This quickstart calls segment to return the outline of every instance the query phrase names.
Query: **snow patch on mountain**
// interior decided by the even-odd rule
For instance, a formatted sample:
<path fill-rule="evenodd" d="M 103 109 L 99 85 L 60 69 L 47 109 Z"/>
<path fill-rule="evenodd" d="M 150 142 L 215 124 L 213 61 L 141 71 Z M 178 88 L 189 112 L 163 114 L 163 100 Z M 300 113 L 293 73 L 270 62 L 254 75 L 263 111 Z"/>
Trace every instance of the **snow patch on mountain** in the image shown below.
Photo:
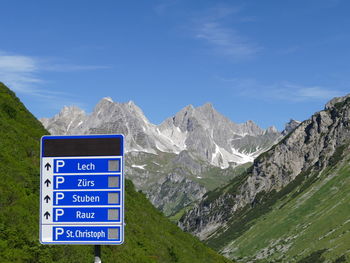
<path fill-rule="evenodd" d="M 136 168 L 140 169 L 145 170 L 145 168 L 146 164 L 140 165 L 131 164 L 133 165 L 130 165 L 134 168 Z"/>
<path fill-rule="evenodd" d="M 114 102 L 110 97 L 104 97 L 96 106 L 92 113 L 88 114 L 76 107 L 64 107 L 59 114 L 50 119 L 45 118 L 41 120 L 44 126 L 53 134 L 90 134 L 121 133 L 125 135 L 125 152 L 143 152 L 155 154 L 159 151 L 179 154 L 183 151 L 188 151 L 198 158 L 218 167 L 227 168 L 231 163 L 240 164 L 253 161 L 256 156 L 266 149 L 266 137 L 269 141 L 268 147 L 280 138 L 280 133 L 274 128 L 263 130 L 251 120 L 241 124 L 236 124 L 216 111 L 210 103 L 196 108 L 191 105 L 187 106 L 175 115 L 159 125 L 151 124 L 140 108 L 132 101 L 125 103 Z M 245 149 L 251 137 L 255 140 L 255 150 L 249 150 Z"/>

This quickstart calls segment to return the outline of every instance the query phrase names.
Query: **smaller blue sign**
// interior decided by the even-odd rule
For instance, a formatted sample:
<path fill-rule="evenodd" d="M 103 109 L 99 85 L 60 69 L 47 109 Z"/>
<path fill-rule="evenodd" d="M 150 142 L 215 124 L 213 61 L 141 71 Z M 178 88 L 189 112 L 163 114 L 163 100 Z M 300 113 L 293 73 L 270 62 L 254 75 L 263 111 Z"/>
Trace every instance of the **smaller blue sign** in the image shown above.
<path fill-rule="evenodd" d="M 53 208 L 53 221 L 56 222 L 121 222 L 120 213 L 120 208 L 101 208 Z"/>
<path fill-rule="evenodd" d="M 57 226 L 53 228 L 53 240 L 56 241 L 96 241 L 100 242 L 105 241 L 121 241 L 121 233 L 120 227 L 111 227 L 91 226 L 93 227 L 85 226 L 79 226 L 75 227 L 67 226 Z"/>
<path fill-rule="evenodd" d="M 55 206 L 70 206 L 103 205 L 120 205 L 120 191 L 63 191 L 65 192 L 58 191 L 54 191 L 53 197 L 54 195 L 53 204 Z"/>
<path fill-rule="evenodd" d="M 87 175 L 58 175 L 54 176 L 54 185 L 53 183 L 54 190 L 78 189 L 119 189 L 121 184 L 120 181 L 120 175 Z"/>
<path fill-rule="evenodd" d="M 54 159 L 54 174 L 69 173 L 101 173 L 120 172 L 121 165 L 120 163 L 120 159 L 99 159 L 101 158 L 95 159 L 90 158 L 78 159 L 67 159 Z"/>

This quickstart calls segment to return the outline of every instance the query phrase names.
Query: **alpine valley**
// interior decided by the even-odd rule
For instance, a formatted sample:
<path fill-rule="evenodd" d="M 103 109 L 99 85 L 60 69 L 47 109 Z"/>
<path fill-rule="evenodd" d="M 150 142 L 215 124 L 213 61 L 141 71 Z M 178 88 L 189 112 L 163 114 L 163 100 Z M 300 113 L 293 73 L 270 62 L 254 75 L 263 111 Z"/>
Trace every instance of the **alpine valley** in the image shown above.
<path fill-rule="evenodd" d="M 333 263 L 350 262 L 350 96 L 335 98 L 326 104 L 325 108 L 302 122 L 291 120 L 283 131 L 279 132 L 273 127 L 263 130 L 251 121 L 241 124 L 234 123 L 216 111 L 210 103 L 196 108 L 188 106 L 159 125 L 151 124 L 137 106 L 133 103 L 115 103 L 109 98 L 102 99 L 90 115 L 75 107 L 66 107 L 57 115 L 50 119 L 41 119 L 42 123 L 51 134 L 74 134 L 123 133 L 126 137 L 126 161 L 127 175 L 135 184 L 137 189 L 145 192 L 152 203 L 166 215 L 171 217 L 184 230 L 191 233 L 224 256 L 237 262 L 294 262 L 307 263 L 328 262 Z"/>
<path fill-rule="evenodd" d="M 137 189 L 146 193 L 150 201 L 167 216 L 173 215 L 175 219 L 180 217 L 189 206 L 200 200 L 206 192 L 226 183 L 248 167 L 257 156 L 265 151 L 282 138 L 282 134 L 273 127 L 263 130 L 251 121 L 241 124 L 236 124 L 216 111 L 210 103 L 195 108 L 191 105 L 184 108 L 174 116 L 167 119 L 159 125 L 154 125 L 146 118 L 141 109 L 131 101 L 127 103 L 114 103 L 111 98 L 103 98 L 96 106 L 92 114 L 87 114 L 82 110 L 74 106 L 63 108 L 61 112 L 52 118 L 40 119 L 46 129 L 53 135 L 92 134 L 101 134 L 120 133 L 125 135 L 126 163 L 126 176 L 133 181 Z"/>
<path fill-rule="evenodd" d="M 192 233 L 224 255 L 239 262 L 350 262 L 350 123 L 350 95 L 344 97 L 336 98 L 327 103 L 324 110 L 316 113 L 309 119 L 304 121 L 269 150 L 257 157 L 250 168 L 226 185 L 205 194 L 202 201 L 191 209 L 181 218 L 179 223 L 183 229 Z"/>

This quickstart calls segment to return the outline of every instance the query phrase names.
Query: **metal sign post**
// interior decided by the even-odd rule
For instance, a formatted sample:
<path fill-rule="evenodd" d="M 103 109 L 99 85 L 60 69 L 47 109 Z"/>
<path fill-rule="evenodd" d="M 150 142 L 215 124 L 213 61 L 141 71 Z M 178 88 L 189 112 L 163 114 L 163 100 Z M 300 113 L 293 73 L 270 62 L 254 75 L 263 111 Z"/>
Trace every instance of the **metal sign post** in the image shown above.
<path fill-rule="evenodd" d="M 99 245 L 95 245 L 94 251 L 95 253 L 95 259 L 94 263 L 99 263 L 103 262 L 101 260 L 101 246 Z"/>
<path fill-rule="evenodd" d="M 107 244 L 112 245 L 122 244 L 124 239 L 124 135 L 87 135 L 85 136 L 43 136 L 41 142 L 41 163 L 40 198 L 40 243 L 45 244 L 92 244 L 96 245 Z M 95 246 L 96 257 L 100 258 L 100 246 Z"/>

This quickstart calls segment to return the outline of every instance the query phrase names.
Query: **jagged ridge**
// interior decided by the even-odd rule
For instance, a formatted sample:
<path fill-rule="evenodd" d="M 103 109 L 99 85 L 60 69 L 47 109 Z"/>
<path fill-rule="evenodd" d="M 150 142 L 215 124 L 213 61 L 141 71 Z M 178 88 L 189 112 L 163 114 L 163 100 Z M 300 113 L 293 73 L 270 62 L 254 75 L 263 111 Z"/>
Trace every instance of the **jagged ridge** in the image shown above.
<path fill-rule="evenodd" d="M 349 141 L 350 129 L 349 119 L 350 115 L 350 95 L 334 99 L 327 104 L 324 110 L 317 113 L 297 127 L 279 143 L 258 157 L 248 172 L 233 180 L 231 184 L 207 194 L 202 202 L 187 213 L 180 221 L 180 225 L 185 229 L 197 235 L 202 239 L 207 239 L 210 244 L 217 249 L 221 249 L 230 242 L 230 232 L 232 241 L 241 234 L 236 228 L 247 226 L 243 231 L 247 231 L 252 225 L 260 209 L 264 208 L 265 212 L 270 210 L 274 203 L 287 195 L 303 182 L 307 185 L 312 184 L 314 179 L 308 179 L 312 173 L 318 175 L 341 159 L 341 154 Z M 241 223 L 236 226 L 234 222 Z"/>
<path fill-rule="evenodd" d="M 155 154 L 159 151 L 178 154 L 185 150 L 195 153 L 196 157 L 207 162 L 212 165 L 227 168 L 230 163 L 240 164 L 253 161 L 256 156 L 270 147 L 281 137 L 280 133 L 273 127 L 263 130 L 251 121 L 241 124 L 236 124 L 220 114 L 208 103 L 197 108 L 189 105 L 172 117 L 167 119 L 159 125 L 152 124 L 144 115 L 141 109 L 131 101 L 127 103 L 115 103 L 109 98 L 103 98 L 96 106 L 92 114 L 88 115 L 76 107 L 66 107 L 57 115 L 50 119 L 44 118 L 40 120 L 51 134 L 80 134 L 103 133 L 123 133 L 126 137 L 126 152 L 141 151 Z"/>
<path fill-rule="evenodd" d="M 167 119 L 159 125 L 152 124 L 144 115 L 141 109 L 132 102 L 124 103 L 114 103 L 111 98 L 104 98 L 96 106 L 92 114 L 87 114 L 76 107 L 65 107 L 56 117 L 41 120 L 47 129 L 53 134 L 123 133 L 126 138 L 126 176 L 133 180 L 137 189 L 144 191 L 155 206 L 160 209 L 167 215 L 175 214 L 188 205 L 201 199 L 205 192 L 226 182 L 236 175 L 232 168 L 252 161 L 256 156 L 270 147 L 281 138 L 281 134 L 273 127 L 263 130 L 251 121 L 241 124 L 234 123 L 216 111 L 210 103 L 196 108 L 191 105 L 186 107 L 172 117 Z M 223 169 L 214 173 L 215 167 L 219 167 Z"/>

